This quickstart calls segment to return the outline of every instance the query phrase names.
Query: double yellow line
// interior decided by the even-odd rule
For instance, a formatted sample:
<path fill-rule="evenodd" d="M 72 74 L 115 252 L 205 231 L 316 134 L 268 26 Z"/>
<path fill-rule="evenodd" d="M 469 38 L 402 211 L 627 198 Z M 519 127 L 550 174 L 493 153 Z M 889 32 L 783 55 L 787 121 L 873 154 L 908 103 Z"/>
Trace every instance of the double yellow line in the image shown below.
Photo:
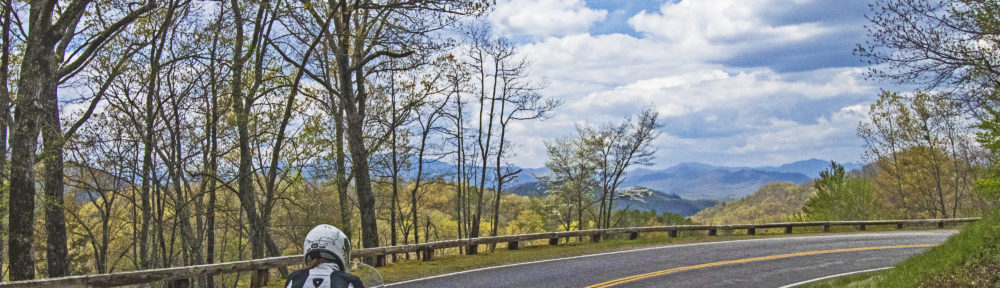
<path fill-rule="evenodd" d="M 637 275 L 626 277 L 588 286 L 585 288 L 603 288 L 667 274 L 684 271 L 725 265 L 778 259 L 803 256 L 849 252 L 877 250 L 890 249 L 917 248 L 932 247 L 938 244 L 918 244 L 916 245 L 906 245 L 884 246 L 853 248 L 824 250 L 794 253 L 741 259 L 715 262 L 675 268 Z"/>

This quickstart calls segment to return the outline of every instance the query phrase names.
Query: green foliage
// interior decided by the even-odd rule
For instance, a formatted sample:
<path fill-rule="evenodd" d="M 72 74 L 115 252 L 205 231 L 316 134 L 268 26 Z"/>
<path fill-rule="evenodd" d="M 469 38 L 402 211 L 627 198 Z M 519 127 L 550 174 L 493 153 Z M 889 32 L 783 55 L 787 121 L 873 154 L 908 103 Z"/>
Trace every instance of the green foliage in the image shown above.
<path fill-rule="evenodd" d="M 991 108 L 987 108 L 987 116 L 982 117 L 979 123 L 974 127 L 980 130 L 976 132 L 976 141 L 990 152 L 989 155 L 991 163 L 997 163 L 996 159 L 1000 159 L 1000 112 Z M 1000 197 L 1000 167 L 995 164 L 983 172 L 975 184 L 974 189 L 977 193 L 985 197 L 994 198 Z"/>
<path fill-rule="evenodd" d="M 694 223 L 691 220 L 686 218 L 681 215 L 667 212 L 658 215 L 656 210 L 643 211 L 639 210 L 616 210 L 612 215 L 612 219 L 618 219 L 615 226 L 618 227 L 634 227 L 653 226 L 676 225 L 689 225 Z"/>
<path fill-rule="evenodd" d="M 872 195 L 872 191 L 867 179 L 859 177 L 850 177 L 846 172 L 843 165 L 833 162 L 830 168 L 820 173 L 820 178 L 815 181 L 816 194 L 807 201 L 803 209 L 807 219 L 813 221 L 840 220 L 865 220 L 874 218 L 876 203 Z"/>
<path fill-rule="evenodd" d="M 883 207 L 880 217 L 899 218 L 955 217 L 981 215 L 986 208 L 977 194 L 971 192 L 975 180 L 984 168 L 983 146 L 973 144 L 969 124 L 976 120 L 964 114 L 959 104 L 947 94 L 918 91 L 906 96 L 885 90 L 869 110 L 869 118 L 858 127 L 858 135 L 865 141 L 866 155 L 873 162 L 868 176 L 874 197 Z M 980 140 L 997 138 L 985 129 L 979 136 Z M 986 123 L 984 127 L 993 126 L 997 123 Z"/>
<path fill-rule="evenodd" d="M 960 233 L 949 238 L 946 242 L 923 253 L 910 258 L 898 264 L 892 269 L 869 278 L 860 279 L 856 282 L 832 285 L 838 287 L 991 287 L 997 287 L 1000 283 L 997 273 L 1000 269 L 1000 211 L 995 211 L 979 221 L 965 226 Z"/>
<path fill-rule="evenodd" d="M 736 201 L 719 204 L 701 211 L 690 218 L 695 222 L 705 224 L 733 224 L 756 223 L 778 222 L 794 220 L 796 215 L 801 212 L 805 202 L 815 193 L 811 183 L 800 185 L 787 182 L 774 182 L 763 186 L 754 193 Z"/>

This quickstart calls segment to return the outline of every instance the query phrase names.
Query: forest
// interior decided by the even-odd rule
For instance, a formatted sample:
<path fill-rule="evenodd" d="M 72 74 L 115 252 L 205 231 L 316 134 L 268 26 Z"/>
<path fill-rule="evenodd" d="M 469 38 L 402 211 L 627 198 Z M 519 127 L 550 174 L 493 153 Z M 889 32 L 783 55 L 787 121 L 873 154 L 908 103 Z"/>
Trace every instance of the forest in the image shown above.
<path fill-rule="evenodd" d="M 439 240 L 551 231 L 682 224 L 830 220 L 945 218 L 983 215 L 992 210 L 1000 191 L 996 158 L 1000 143 L 1000 114 L 995 110 L 997 73 L 990 53 L 960 54 L 942 66 L 920 66 L 930 60 L 884 48 L 906 49 L 908 38 L 891 33 L 910 31 L 894 25 L 892 5 L 872 19 L 871 39 L 854 52 L 871 63 L 899 65 L 896 70 L 874 70 L 872 76 L 905 81 L 943 74 L 920 90 L 882 93 L 858 128 L 867 165 L 860 171 L 847 171 L 835 163 L 816 180 L 802 185 L 771 183 L 743 199 L 713 207 L 689 219 L 676 214 L 619 209 L 622 200 L 639 200 L 655 192 L 647 188 L 623 186 L 630 170 L 657 164 L 655 142 L 665 124 L 652 105 L 621 118 L 599 123 L 580 121 L 569 135 L 545 141 L 547 174 L 535 175 L 547 189 L 543 196 L 519 196 L 508 192 L 515 178 L 528 176 L 510 161 L 520 147 L 507 133 L 546 119 L 564 102 L 545 94 L 546 80 L 531 73 L 531 61 L 521 54 L 516 43 L 484 22 L 493 1 L 467 0 L 196 1 L 192 0 L 22 1 L 4 0 L 0 18 L 0 148 L 0 234 L 1 280 L 19 280 L 183 266 L 300 254 L 303 235 L 322 222 L 342 228 L 355 248 L 413 244 Z M 963 25 L 993 36 L 998 24 L 959 13 Z M 364 260 L 377 266 L 409 258 L 411 254 Z M 995 4 L 970 4 L 970 11 L 995 15 Z M 231 286 L 218 279 L 198 279 L 200 287 Z M 485 247 L 469 246 L 459 253 L 476 254 Z M 253 274 L 251 286 L 267 282 Z"/>
<path fill-rule="evenodd" d="M 685 221 L 668 215 L 616 213 L 614 201 L 642 194 L 620 187 L 626 170 L 651 163 L 659 124 L 653 108 L 607 123 L 580 123 L 577 144 L 553 142 L 550 149 L 570 145 L 600 156 L 551 164 L 568 172 L 548 179 L 560 197 L 536 199 L 501 192 L 522 171 L 509 163 L 518 146 L 506 134 L 523 122 L 543 120 L 562 102 L 544 95 L 545 80 L 531 75 L 530 63 L 510 40 L 492 30 L 482 17 L 489 12 L 490 1 L 467 0 L 321 1 L 9 1 L 3 2 L 0 59 L 0 144 L 2 188 L 2 279 L 16 280 L 194 265 L 301 253 L 301 237 L 312 227 L 323 222 L 343 228 L 356 248 L 410 244 L 437 240 L 642 223 Z M 601 187 L 598 196 L 580 194 L 593 192 L 571 180 L 591 177 Z M 453 163 L 454 170 L 431 169 L 435 162 Z M 375 266 L 397 259 L 364 259 Z M 199 286 L 214 287 L 217 281 L 199 279 Z M 480 247 L 470 246 L 461 252 L 475 255 Z M 598 212 L 588 208 L 599 197 Z M 254 275 L 251 284 L 267 282 Z"/>

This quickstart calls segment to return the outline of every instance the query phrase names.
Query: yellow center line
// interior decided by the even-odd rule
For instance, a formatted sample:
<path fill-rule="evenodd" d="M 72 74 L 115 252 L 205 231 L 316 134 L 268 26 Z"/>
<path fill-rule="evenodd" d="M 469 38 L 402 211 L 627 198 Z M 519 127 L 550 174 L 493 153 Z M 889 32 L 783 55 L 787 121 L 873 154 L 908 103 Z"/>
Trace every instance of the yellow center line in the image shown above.
<path fill-rule="evenodd" d="M 657 276 L 678 272 L 703 268 L 734 264 L 778 259 L 803 256 L 849 252 L 890 249 L 917 248 L 932 247 L 938 244 L 918 244 L 916 245 L 906 245 L 884 246 L 853 248 L 839 249 L 812 251 L 795 253 L 775 255 L 741 259 L 715 262 L 669 269 L 648 273 L 621 278 L 601 283 L 588 286 L 585 288 L 603 288 Z"/>

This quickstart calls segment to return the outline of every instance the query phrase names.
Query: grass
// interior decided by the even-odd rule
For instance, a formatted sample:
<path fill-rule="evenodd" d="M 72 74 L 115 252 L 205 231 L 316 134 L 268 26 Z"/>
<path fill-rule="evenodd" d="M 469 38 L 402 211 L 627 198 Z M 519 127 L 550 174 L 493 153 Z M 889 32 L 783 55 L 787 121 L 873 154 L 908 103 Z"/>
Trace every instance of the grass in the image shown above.
<path fill-rule="evenodd" d="M 808 288 L 825 288 L 846 287 L 849 285 L 867 285 L 876 280 L 881 271 L 864 273 L 840 277 L 814 283 L 807 284 L 799 287 Z"/>
<path fill-rule="evenodd" d="M 505 244 L 498 244 L 494 251 L 489 251 L 485 245 L 480 246 L 480 255 L 458 255 L 456 248 L 443 251 L 445 255 L 436 255 L 432 261 L 404 260 L 405 256 L 401 254 L 401 260 L 378 269 L 385 283 L 392 283 L 461 271 L 494 266 L 542 260 L 626 250 L 636 248 L 674 244 L 770 238 L 790 236 L 784 233 L 784 228 L 774 228 L 770 229 L 757 229 L 757 235 L 746 235 L 744 231 L 719 231 L 719 236 L 708 236 L 701 232 L 681 232 L 679 238 L 668 238 L 666 233 L 652 233 L 642 234 L 637 240 L 611 239 L 594 243 L 587 240 L 579 241 L 573 237 L 569 243 L 562 242 L 557 246 L 547 245 L 547 239 L 521 243 L 521 250 L 507 250 Z M 820 227 L 797 227 L 792 235 L 863 233 L 886 231 L 898 231 L 893 224 L 889 226 L 868 226 L 866 231 L 855 231 L 852 227 L 834 226 L 829 233 L 822 233 Z M 275 274 L 267 287 L 283 287 L 284 280 Z M 929 227 L 908 227 L 907 230 L 934 229 Z"/>
<path fill-rule="evenodd" d="M 959 234 L 952 236 L 944 243 L 928 250 L 924 253 L 912 257 L 898 264 L 890 270 L 835 279 L 804 287 L 1000 287 L 1000 210 L 964 227 Z"/>

